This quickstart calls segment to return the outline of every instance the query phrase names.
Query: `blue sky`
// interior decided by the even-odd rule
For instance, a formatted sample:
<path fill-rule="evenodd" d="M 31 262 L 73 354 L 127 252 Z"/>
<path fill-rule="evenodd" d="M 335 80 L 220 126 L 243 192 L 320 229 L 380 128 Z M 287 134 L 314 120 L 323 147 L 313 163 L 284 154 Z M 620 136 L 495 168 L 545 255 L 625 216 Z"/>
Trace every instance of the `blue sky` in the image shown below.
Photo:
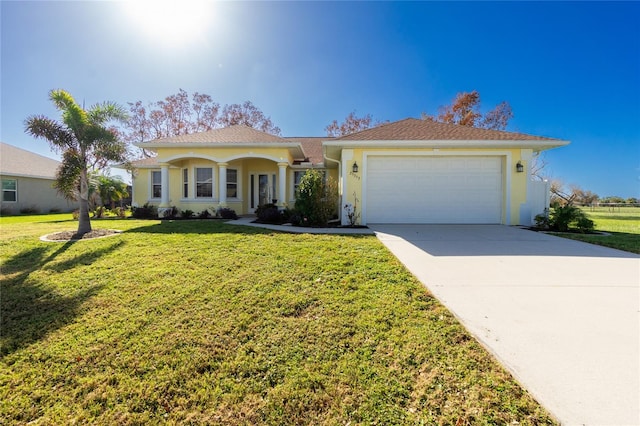
<path fill-rule="evenodd" d="M 210 94 L 220 104 L 251 101 L 271 117 L 284 136 L 323 136 L 326 124 L 353 111 L 391 121 L 435 111 L 461 91 L 479 90 L 486 109 L 506 99 L 516 114 L 507 130 L 571 140 L 570 146 L 546 152 L 546 174 L 605 196 L 640 197 L 640 46 L 640 2 L 445 2 L 358 2 L 210 3 L 173 7 L 160 1 L 151 2 L 143 12 L 129 2 L 1 2 L 1 140 L 55 158 L 45 141 L 35 140 L 24 133 L 24 119 L 34 113 L 59 118 L 46 96 L 52 88 L 63 88 L 88 105 L 108 100 L 124 104 L 138 100 L 152 103 L 182 89 Z"/>

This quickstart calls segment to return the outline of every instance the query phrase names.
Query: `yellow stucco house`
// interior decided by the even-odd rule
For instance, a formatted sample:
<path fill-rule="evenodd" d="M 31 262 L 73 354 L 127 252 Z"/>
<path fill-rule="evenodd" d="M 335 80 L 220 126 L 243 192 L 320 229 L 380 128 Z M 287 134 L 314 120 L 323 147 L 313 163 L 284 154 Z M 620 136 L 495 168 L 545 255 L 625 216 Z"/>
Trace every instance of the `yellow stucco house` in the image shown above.
<path fill-rule="evenodd" d="M 139 143 L 139 147 L 155 153 L 155 157 L 136 162 L 133 180 L 133 205 L 154 204 L 161 210 L 173 206 L 198 212 L 208 208 L 229 207 L 241 215 L 253 213 L 260 204 L 274 203 L 282 207 L 294 205 L 296 187 L 305 171 L 312 168 L 324 171 L 338 182 L 340 194 L 340 215 L 343 224 L 348 224 L 345 206 L 356 209 L 360 224 L 377 223 L 436 223 L 529 225 L 535 215 L 544 211 L 549 201 L 548 183 L 531 180 L 531 164 L 534 154 L 544 150 L 567 145 L 567 141 L 518 133 L 481 129 L 409 118 L 338 138 L 320 137 L 279 137 L 241 125 Z"/>

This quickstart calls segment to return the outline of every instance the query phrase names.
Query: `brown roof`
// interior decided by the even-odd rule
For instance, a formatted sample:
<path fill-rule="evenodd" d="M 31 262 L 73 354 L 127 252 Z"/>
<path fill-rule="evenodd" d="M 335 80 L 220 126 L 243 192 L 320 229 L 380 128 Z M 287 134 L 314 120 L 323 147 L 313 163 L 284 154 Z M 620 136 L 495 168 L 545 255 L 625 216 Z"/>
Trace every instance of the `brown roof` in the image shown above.
<path fill-rule="evenodd" d="M 55 160 L 2 142 L 0 142 L 0 174 L 7 175 L 35 177 L 51 179 L 55 179 L 55 175 L 60 164 L 61 163 Z"/>
<path fill-rule="evenodd" d="M 285 143 L 290 142 L 280 137 L 254 129 L 245 125 L 236 125 L 228 127 L 221 128 L 208 131 L 158 139 L 140 143 L 139 146 L 143 146 L 160 144 L 187 143 Z"/>
<path fill-rule="evenodd" d="M 338 138 L 337 141 L 379 141 L 402 140 L 406 141 L 417 140 L 556 140 L 551 138 L 529 135 L 520 133 L 483 129 L 460 125 L 436 122 L 411 118 L 382 125 Z"/>
<path fill-rule="evenodd" d="M 324 160 L 322 146 L 323 141 L 331 140 L 334 138 L 320 137 L 288 137 L 285 139 L 296 142 L 301 144 L 304 153 L 311 163 L 315 164 L 322 163 Z"/>
<path fill-rule="evenodd" d="M 131 161 L 131 164 L 136 167 L 153 166 L 157 166 L 158 162 L 156 157 L 147 157 L 149 158 L 144 158 L 136 160 Z"/>

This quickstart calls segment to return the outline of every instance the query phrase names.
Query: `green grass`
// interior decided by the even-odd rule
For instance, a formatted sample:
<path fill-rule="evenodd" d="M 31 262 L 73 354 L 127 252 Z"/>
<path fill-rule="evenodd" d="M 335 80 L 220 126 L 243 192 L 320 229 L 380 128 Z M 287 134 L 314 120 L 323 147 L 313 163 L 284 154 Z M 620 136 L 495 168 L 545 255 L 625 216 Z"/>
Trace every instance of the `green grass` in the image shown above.
<path fill-rule="evenodd" d="M 550 424 L 554 421 L 382 245 L 372 236 L 289 235 L 230 225 L 217 221 L 182 221 L 170 222 L 127 220 L 93 221 L 94 228 L 107 227 L 126 231 L 115 237 L 71 243 L 42 243 L 39 235 L 75 227 L 76 222 L 49 221 L 38 215 L 37 222 L 1 220 L 2 308 L 2 345 L 0 351 L 0 416 L 4 424 L 184 424 L 409 424 Z"/>
<path fill-rule="evenodd" d="M 602 231 L 612 234 L 607 236 L 599 235 L 569 234 L 553 234 L 558 236 L 609 247 L 621 250 L 640 254 L 640 208 L 632 207 L 624 207 L 612 209 L 605 207 L 597 207 L 593 208 L 583 208 L 591 220 L 595 221 L 595 230 Z"/>

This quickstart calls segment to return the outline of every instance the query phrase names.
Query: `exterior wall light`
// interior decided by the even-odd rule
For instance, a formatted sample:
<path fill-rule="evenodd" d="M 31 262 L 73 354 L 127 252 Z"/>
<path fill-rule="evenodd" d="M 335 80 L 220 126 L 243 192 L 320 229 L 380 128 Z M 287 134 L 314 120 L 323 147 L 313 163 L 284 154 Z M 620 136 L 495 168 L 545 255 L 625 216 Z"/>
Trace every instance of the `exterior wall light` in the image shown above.
<path fill-rule="evenodd" d="M 516 165 L 516 170 L 518 173 L 522 173 L 524 171 L 524 167 L 520 160 L 518 161 Z"/>
<path fill-rule="evenodd" d="M 357 164 L 358 163 L 354 161 L 353 165 L 352 166 L 352 172 L 354 173 L 358 173 L 359 167 Z"/>

